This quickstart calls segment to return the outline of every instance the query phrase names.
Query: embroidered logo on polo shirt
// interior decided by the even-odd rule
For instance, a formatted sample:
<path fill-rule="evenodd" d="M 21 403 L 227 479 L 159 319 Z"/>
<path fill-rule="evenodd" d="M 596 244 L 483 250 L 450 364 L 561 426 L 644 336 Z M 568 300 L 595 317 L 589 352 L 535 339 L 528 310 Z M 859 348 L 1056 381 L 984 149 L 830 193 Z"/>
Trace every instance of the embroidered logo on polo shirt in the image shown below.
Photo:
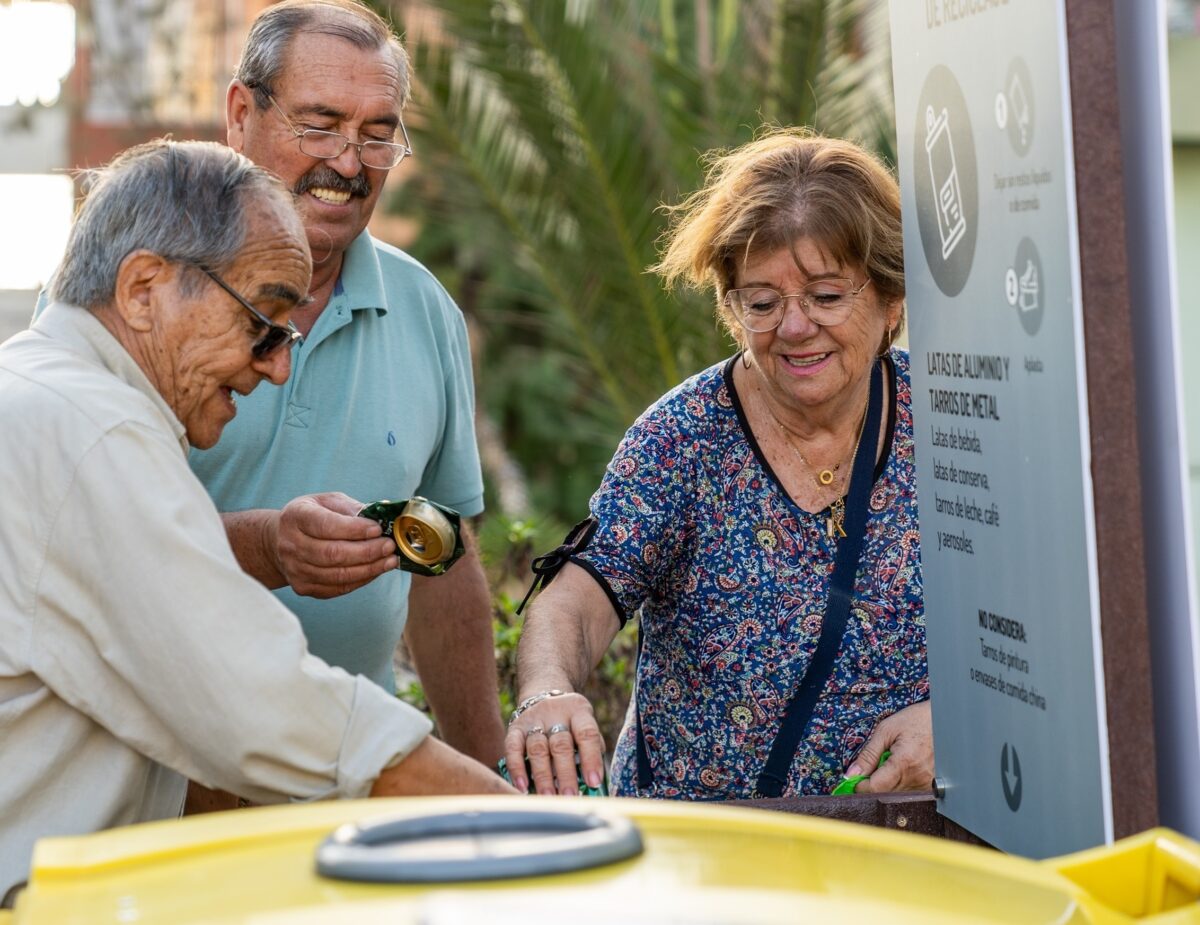
<path fill-rule="evenodd" d="M 285 423 L 286 425 L 300 428 L 307 428 L 309 425 L 309 415 L 311 411 L 311 407 L 301 405 L 295 402 L 290 402 L 287 407 L 287 413 Z"/>

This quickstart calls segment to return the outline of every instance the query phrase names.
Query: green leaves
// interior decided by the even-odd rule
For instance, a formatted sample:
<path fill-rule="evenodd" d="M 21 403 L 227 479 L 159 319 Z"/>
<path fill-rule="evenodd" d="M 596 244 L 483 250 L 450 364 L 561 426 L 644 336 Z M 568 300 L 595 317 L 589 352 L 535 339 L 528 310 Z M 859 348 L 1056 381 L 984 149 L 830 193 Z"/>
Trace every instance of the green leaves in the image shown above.
<path fill-rule="evenodd" d="M 764 121 L 809 125 L 890 149 L 886 60 L 871 51 L 886 46 L 860 0 L 447 0 L 436 7 L 410 3 L 401 8 L 416 78 L 411 118 L 419 169 L 397 206 L 421 219 L 424 230 L 414 251 L 443 279 L 463 281 L 450 290 L 481 324 L 479 400 L 531 470 L 569 444 L 568 456 L 587 468 L 578 484 L 594 486 L 624 429 L 649 403 L 687 376 L 730 353 L 730 341 L 715 323 L 711 294 L 665 292 L 645 268 L 655 262 L 665 218 L 658 205 L 677 201 L 703 183 L 702 152 L 747 141 Z M 536 482 L 552 499 L 551 508 L 567 521 L 579 517 L 589 489 L 563 490 Z M 530 375 L 532 367 L 554 376 L 549 406 L 543 377 Z"/>

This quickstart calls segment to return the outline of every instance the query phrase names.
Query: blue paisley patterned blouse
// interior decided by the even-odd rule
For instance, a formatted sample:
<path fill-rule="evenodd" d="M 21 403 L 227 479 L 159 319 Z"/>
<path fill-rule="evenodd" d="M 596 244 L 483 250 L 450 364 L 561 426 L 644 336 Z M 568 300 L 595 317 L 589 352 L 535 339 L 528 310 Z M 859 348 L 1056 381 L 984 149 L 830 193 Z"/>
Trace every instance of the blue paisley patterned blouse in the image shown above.
<path fill-rule="evenodd" d="M 640 609 L 642 650 L 634 688 L 655 783 L 648 790 L 638 790 L 633 703 L 615 749 L 611 781 L 615 794 L 696 799 L 749 798 L 775 738 L 786 703 L 802 678 L 817 644 L 835 556 L 823 514 L 805 513 L 784 491 L 751 434 L 731 381 L 734 358 L 688 379 L 649 408 L 628 431 L 590 504 L 600 526 L 590 548 L 572 558 L 602 582 L 623 620 Z M 791 767 L 785 795 L 829 793 L 877 723 L 892 712 L 929 697 L 915 487 L 908 353 L 892 350 L 895 402 L 887 422 L 892 428 L 874 485 L 852 609 L 834 672 L 818 702 Z"/>

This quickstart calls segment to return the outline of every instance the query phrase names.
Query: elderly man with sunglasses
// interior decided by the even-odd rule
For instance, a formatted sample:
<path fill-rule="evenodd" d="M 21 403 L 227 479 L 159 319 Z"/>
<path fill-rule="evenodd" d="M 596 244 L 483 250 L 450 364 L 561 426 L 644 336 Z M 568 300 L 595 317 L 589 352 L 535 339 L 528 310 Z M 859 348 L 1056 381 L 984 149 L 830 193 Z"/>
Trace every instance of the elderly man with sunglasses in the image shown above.
<path fill-rule="evenodd" d="M 188 447 L 210 448 L 238 412 L 237 400 L 266 380 L 281 386 L 288 378 L 296 335 L 287 321 L 307 297 L 312 268 L 303 227 L 278 179 L 222 145 L 159 141 L 130 150 L 96 175 L 74 225 L 45 310 L 31 328 L 0 346 L 0 465 L 7 487 L 0 533 L 0 745 L 0 897 L 26 876 L 34 840 L 179 815 L 189 777 L 260 802 L 405 793 L 502 792 L 507 788 L 491 770 L 429 737 L 428 719 L 365 679 L 331 667 L 310 654 L 295 617 L 239 566 L 212 502 L 185 462 Z"/>
<path fill-rule="evenodd" d="M 483 510 L 483 487 L 473 425 L 473 384 L 465 324 L 461 312 L 429 272 L 406 254 L 373 238 L 365 229 L 391 170 L 413 152 L 400 114 L 409 92 L 408 56 L 378 15 L 352 0 L 289 0 L 267 7 L 254 22 L 227 97 L 228 144 L 279 176 L 294 193 L 315 263 L 308 299 L 292 316 L 304 339 L 294 353 L 291 380 L 281 390 L 261 390 L 240 403 L 238 416 L 217 448 L 191 453 L 190 463 L 217 503 L 242 566 L 269 587 L 300 618 L 313 653 L 394 693 L 393 653 L 404 637 L 444 739 L 484 762 L 495 762 L 502 750 L 489 592 L 472 538 L 467 537 L 467 555 L 443 576 L 421 577 L 399 570 L 395 547 L 374 522 L 355 516 L 366 502 L 422 495 L 472 517 Z"/>

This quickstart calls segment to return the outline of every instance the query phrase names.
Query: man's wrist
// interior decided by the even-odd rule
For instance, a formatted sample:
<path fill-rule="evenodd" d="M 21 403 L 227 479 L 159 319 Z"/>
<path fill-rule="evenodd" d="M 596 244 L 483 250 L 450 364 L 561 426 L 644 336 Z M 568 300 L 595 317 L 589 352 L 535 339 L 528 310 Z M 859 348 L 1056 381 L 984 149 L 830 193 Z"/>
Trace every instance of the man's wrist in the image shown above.
<path fill-rule="evenodd" d="M 259 540 L 261 560 L 274 572 L 274 580 L 280 582 L 274 587 L 284 587 L 289 585 L 278 550 L 279 527 L 281 515 L 281 511 L 272 509 L 263 509 L 261 513 L 259 533 Z"/>

